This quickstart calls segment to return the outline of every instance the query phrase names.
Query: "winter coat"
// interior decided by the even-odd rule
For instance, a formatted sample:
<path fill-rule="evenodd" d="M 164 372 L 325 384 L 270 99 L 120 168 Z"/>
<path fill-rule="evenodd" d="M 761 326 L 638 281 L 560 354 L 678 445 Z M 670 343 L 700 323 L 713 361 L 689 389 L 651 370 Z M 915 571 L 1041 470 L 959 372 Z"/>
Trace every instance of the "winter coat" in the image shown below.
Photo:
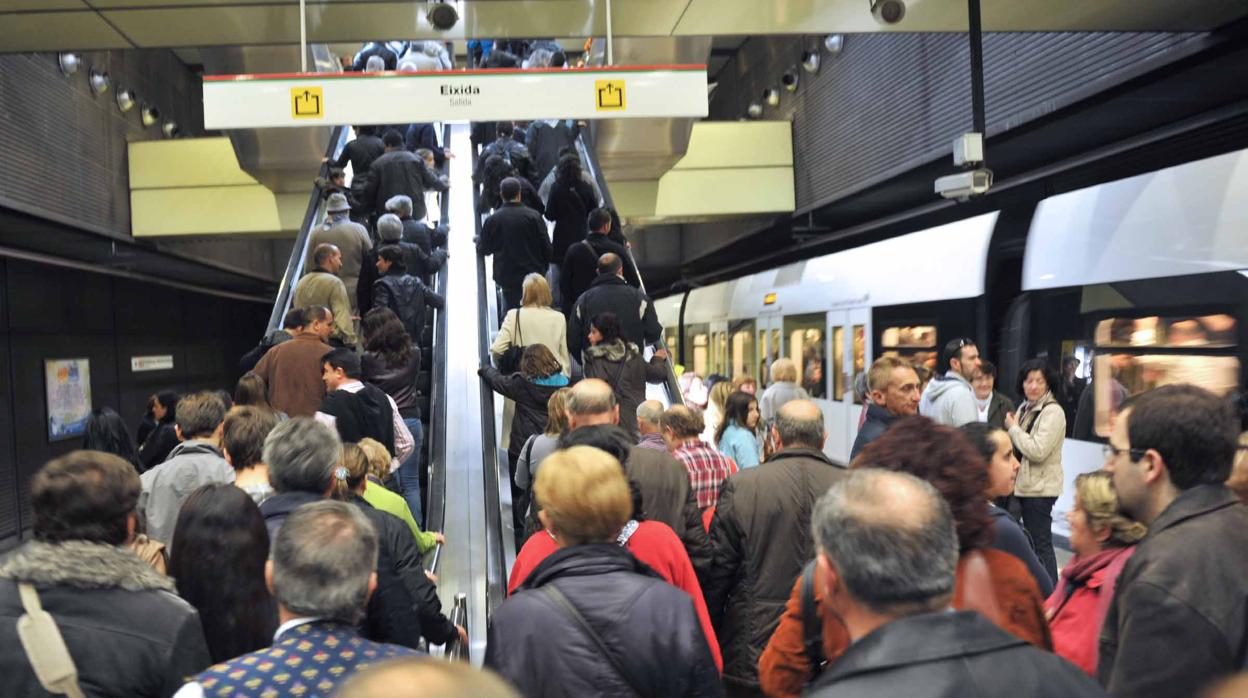
<path fill-rule="evenodd" d="M 569 119 L 559 120 L 536 120 L 530 123 L 526 130 L 525 144 L 532 156 L 537 173 L 542 177 L 553 171 L 559 160 L 559 151 L 564 147 L 574 146 L 580 132 L 580 127 L 577 121 Z"/>
<path fill-rule="evenodd" d="M 322 376 L 322 358 L 333 349 L 314 334 L 305 332 L 297 335 L 291 340 L 275 347 L 265 354 L 253 371 L 266 382 L 269 403 L 274 409 L 285 413 L 292 417 L 310 417 L 316 412 L 325 394 L 325 388 Z"/>
<path fill-rule="evenodd" d="M 569 246 L 561 259 L 560 284 L 565 313 L 569 313 L 580 296 L 589 290 L 599 276 L 598 269 L 598 260 L 603 254 L 612 253 L 620 257 L 623 263 L 624 280 L 632 287 L 640 288 L 640 281 L 631 254 L 625 246 L 610 239 L 607 235 L 599 233 L 588 233 L 584 239 Z"/>
<path fill-rule="evenodd" d="M 343 168 L 349 162 L 352 167 L 352 173 L 356 176 L 368 173 L 373 162 L 385 152 L 384 143 L 380 137 L 373 135 L 360 135 L 346 144 L 339 158 L 330 163 L 330 167 Z"/>
<path fill-rule="evenodd" d="M 850 455 L 851 461 L 871 442 L 880 437 L 898 417 L 882 406 L 869 403 L 866 410 L 866 417 L 859 430 L 852 447 Z"/>
<path fill-rule="evenodd" d="M 597 207 L 597 199 L 593 188 L 580 179 L 570 185 L 565 182 L 555 182 L 546 201 L 545 219 L 555 222 L 552 241 L 554 259 L 562 261 L 569 247 L 573 244 L 582 241 L 588 233 L 588 214 Z"/>
<path fill-rule="evenodd" d="M 993 698 L 1006 695 L 1016 698 L 1091 698 L 1105 695 L 1102 689 L 1080 671 L 1049 652 L 1038 650 L 972 611 L 949 612 L 942 611 L 898 618 L 853 643 L 835 664 L 830 665 L 805 695 L 814 697 L 859 698 L 883 696 L 922 696 L 926 698 Z"/>
<path fill-rule="evenodd" d="M 380 278 L 373 284 L 373 299 L 375 307 L 390 308 L 398 316 L 409 336 L 416 342 L 421 338 L 425 325 L 425 307 L 429 306 L 440 309 L 445 307 L 445 299 L 409 273 L 393 270 Z"/>
<path fill-rule="evenodd" d="M 568 349 L 571 356 L 580 360 L 582 352 L 588 345 L 587 335 L 593 318 L 601 313 L 608 312 L 615 314 L 620 323 L 621 339 L 639 347 L 644 347 L 658 342 L 662 335 L 662 327 L 658 320 L 654 304 L 646 294 L 615 275 L 603 274 L 594 278 L 590 288 L 568 305 L 572 308 L 567 320 Z"/>
<path fill-rule="evenodd" d="M 1055 652 L 1095 678 L 1101 629 L 1114 595 L 1115 586 L 1122 569 L 1135 551 L 1134 546 L 1108 548 L 1088 558 L 1074 557 L 1063 569 L 1056 589 L 1046 602 L 1046 613 L 1053 639 Z"/>
<path fill-rule="evenodd" d="M 999 429 L 1005 430 L 1004 422 L 1006 414 L 1015 411 L 1015 406 L 1012 400 L 1001 393 L 995 390 L 990 394 L 987 414 L 986 423 Z"/>
<path fill-rule="evenodd" d="M 384 355 L 374 351 L 366 351 L 362 357 L 362 373 L 363 380 L 381 389 L 393 399 L 398 407 L 402 419 L 417 419 L 421 417 L 419 407 L 419 392 L 417 383 L 421 362 L 421 350 L 413 344 L 407 361 L 404 365 L 392 368 L 388 366 Z"/>
<path fill-rule="evenodd" d="M 359 280 L 356 292 L 358 314 L 361 318 L 374 307 L 373 286 L 381 275 L 376 265 L 380 246 L 387 245 L 398 245 L 402 252 L 405 270 L 428 286 L 434 274 L 445 264 L 447 255 L 444 249 L 437 249 L 427 254 L 419 244 L 401 241 L 382 241 L 378 247 L 367 253 L 360 269 Z M 416 342 L 420 338 L 413 338 Z"/>
<path fill-rule="evenodd" d="M 479 156 L 475 172 L 480 173 L 483 169 L 485 161 L 490 157 L 496 155 L 502 158 L 514 168 L 517 176 L 526 179 L 534 189 L 540 184 L 541 178 L 538 174 L 532 156 L 526 146 L 512 138 L 497 138 L 494 142 L 487 145 L 483 148 Z"/>
<path fill-rule="evenodd" d="M 353 312 L 350 298 L 343 280 L 336 275 L 320 269 L 315 269 L 305 274 L 296 285 L 290 307 L 303 308 L 311 306 L 324 306 L 332 312 L 334 328 L 332 336 L 346 346 L 355 346 L 357 339 L 352 318 Z"/>
<path fill-rule="evenodd" d="M 846 470 L 832 463 L 820 450 L 794 447 L 780 451 L 759 466 L 737 472 L 723 482 L 710 528 L 713 557 L 710 577 L 704 586 L 708 606 L 723 644 L 725 682 L 738 686 L 757 687 L 759 655 L 778 623 L 794 580 L 815 551 L 809 523 L 814 504 L 831 486 L 846 476 Z"/>
<path fill-rule="evenodd" d="M 781 407 L 788 402 L 794 400 L 809 400 L 810 396 L 807 391 L 795 382 L 785 381 L 777 381 L 768 386 L 759 399 L 760 420 L 765 426 L 773 423 Z"/>
<path fill-rule="evenodd" d="M 211 660 L 196 609 L 176 595 L 174 579 L 157 573 L 125 547 L 82 541 L 52 543 L 31 540 L 0 563 L 0 674 L 6 696 L 50 696 L 39 684 L 17 634 L 17 621 L 25 613 L 18 592 L 19 581 L 35 585 L 42 608 L 53 617 L 78 672 L 78 682 L 87 696 L 113 696 L 165 698 L 179 690 L 185 678 L 207 668 Z"/>
<path fill-rule="evenodd" d="M 446 160 L 445 149 L 438 144 L 438 140 L 434 125 L 430 123 L 414 123 L 409 125 L 405 133 L 405 146 L 408 151 L 414 152 L 419 149 L 424 148 L 433 153 L 436 167 L 441 168 Z"/>
<path fill-rule="evenodd" d="M 357 310 L 357 291 L 364 263 L 373 245 L 366 228 L 348 218 L 343 218 L 330 224 L 315 228 L 308 242 L 304 269 L 315 269 L 314 257 L 317 246 L 324 244 L 334 244 L 339 250 L 342 257 L 342 266 L 338 274 L 344 285 L 352 308 Z"/>
<path fill-rule="evenodd" d="M 553 188 L 555 180 L 555 171 L 552 166 L 538 188 L 537 192 L 541 200 L 545 202 L 549 200 L 550 193 Z M 594 193 L 596 203 L 602 201 L 602 196 L 599 187 L 590 172 L 583 168 L 581 172 L 581 180 L 591 187 Z"/>
<path fill-rule="evenodd" d="M 426 190 L 447 191 L 448 185 L 428 168 L 424 161 L 414 154 L 405 150 L 395 150 L 386 153 L 376 159 L 369 169 L 369 180 L 364 193 L 364 201 L 372 205 L 374 211 L 384 212 L 386 202 L 395 195 L 405 195 L 411 198 L 413 206 L 412 218 L 419 220 L 427 215 L 424 195 Z"/>
<path fill-rule="evenodd" d="M 566 387 L 566 379 L 562 381 L 565 385 L 545 385 L 536 383 L 517 372 L 509 375 L 504 375 L 492 366 L 484 366 L 479 369 L 478 373 L 493 390 L 515 402 L 515 411 L 511 425 L 509 448 L 509 455 L 513 463 L 517 461 L 525 443 L 531 435 L 543 433 L 548 420 L 547 403 L 552 395 L 561 387 Z"/>
<path fill-rule="evenodd" d="M 146 522 L 146 532 L 149 538 L 170 545 L 173 539 L 175 525 L 180 508 L 187 497 L 198 488 L 210 484 L 229 484 L 235 480 L 235 470 L 223 458 L 220 448 L 210 442 L 196 439 L 183 442 L 173 449 L 165 462 L 143 473 L 140 477 L 142 488 L 138 504 L 138 513 Z"/>
<path fill-rule="evenodd" d="M 1038 648 L 1049 649 L 1052 644 L 1041 606 L 1042 599 L 1027 571 L 1017 559 L 996 549 L 979 549 L 978 554 L 986 565 L 995 597 L 992 601 L 1000 613 L 1000 628 Z M 765 693 L 773 698 L 797 696 L 812 676 L 811 665 L 803 644 L 804 634 L 801 606 L 801 577 L 794 584 L 779 624 L 769 640 L 759 661 L 760 683 Z M 822 628 L 822 652 L 830 664 L 834 664 L 850 645 L 848 630 L 823 602 L 823 592 L 815 586 L 814 609 Z M 986 602 L 967 598 L 966 570 L 969 558 L 964 555 L 959 560 L 955 575 L 955 589 L 951 607 L 960 610 L 973 610 L 986 606 Z"/>
<path fill-rule="evenodd" d="M 433 232 L 429 226 L 417 219 L 408 217 L 401 219 L 403 226 L 401 241 L 419 246 L 427 254 L 434 254 L 434 245 Z"/>
<path fill-rule="evenodd" d="M 732 459 L 741 469 L 758 466 L 760 457 L 760 446 L 756 435 L 753 431 L 741 426 L 735 421 L 725 428 L 722 437 L 717 445 L 719 451 L 724 455 Z"/>
<path fill-rule="evenodd" d="M 177 436 L 175 424 L 171 421 L 165 421 L 159 423 L 142 444 L 138 454 L 141 469 L 146 471 L 162 463 L 168 458 L 169 454 L 180 442 Z"/>
<path fill-rule="evenodd" d="M 978 421 L 978 411 L 972 386 L 964 377 L 955 371 L 949 369 L 944 376 L 935 376 L 928 384 L 920 400 L 919 413 L 940 424 L 956 428 L 966 424 Z"/>
<path fill-rule="evenodd" d="M 544 344 L 561 364 L 564 375 L 570 375 L 571 363 L 567 346 L 567 321 L 563 314 L 552 308 L 543 306 L 526 306 L 519 309 L 507 310 L 497 336 L 490 350 L 495 357 L 499 357 L 512 346 L 527 346 L 537 344 Z"/>
<path fill-rule="evenodd" d="M 525 696 L 548 698 L 595 696 L 722 696 L 724 692 L 690 595 L 670 585 L 624 549 L 610 542 L 563 548 L 539 564 L 522 586 L 495 611 L 489 629 L 484 665 L 500 673 Z M 570 613 L 541 589 L 552 584 L 596 631 L 628 676 L 622 676 Z"/>
<path fill-rule="evenodd" d="M 334 425 L 343 443 L 357 443 L 366 438 L 372 438 L 384 446 L 392 456 L 397 452 L 395 437 L 395 417 L 390 398 L 378 387 L 363 383 L 359 390 L 336 389 L 327 393 L 318 411 L 318 415 L 328 415 L 334 417 Z"/>
<path fill-rule="evenodd" d="M 1050 392 L 1045 394 L 1036 405 L 1032 406 L 1008 432 L 1015 448 L 1020 454 L 1021 465 L 1015 485 L 1015 497 L 1058 497 L 1063 489 L 1062 450 L 1066 432 L 1065 413 Z"/>
<path fill-rule="evenodd" d="M 603 379 L 611 386 L 619 404 L 619 424 L 636 440 L 637 435 L 636 410 L 646 398 L 646 383 L 662 383 L 668 371 L 665 359 L 655 355 L 647 362 L 635 344 L 625 344 L 621 339 L 609 344 L 603 342 L 584 351 L 584 377 Z"/>
<path fill-rule="evenodd" d="M 1162 698 L 1195 695 L 1211 681 L 1248 668 L 1248 627 L 1245 622 L 1248 595 L 1248 510 L 1224 485 L 1198 485 L 1182 492 L 1149 526 L 1149 530 L 1119 576 L 1115 598 L 1101 630 L 1098 676 L 1111 695 Z"/>
<path fill-rule="evenodd" d="M 988 503 L 989 515 L 993 518 L 994 538 L 991 544 L 993 548 L 1012 555 L 1022 561 L 1035 580 L 1042 596 L 1047 598 L 1053 591 L 1054 583 L 1037 557 L 1029 537 L 1024 528 L 1003 509 L 994 504 Z"/>
<path fill-rule="evenodd" d="M 481 234 L 477 244 L 477 252 L 483 256 L 494 255 L 493 278 L 498 285 L 507 288 L 520 289 L 525 276 L 530 273 L 545 274 L 551 259 L 551 245 L 545 222 L 538 213 L 518 202 L 508 202 L 489 216 L 482 225 Z"/>

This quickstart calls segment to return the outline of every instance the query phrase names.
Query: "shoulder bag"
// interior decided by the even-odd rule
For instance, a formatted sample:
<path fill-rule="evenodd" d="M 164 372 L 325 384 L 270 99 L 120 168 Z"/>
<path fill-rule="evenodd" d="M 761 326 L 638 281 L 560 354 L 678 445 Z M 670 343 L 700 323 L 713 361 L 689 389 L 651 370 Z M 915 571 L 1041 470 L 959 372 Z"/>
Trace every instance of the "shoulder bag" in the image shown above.
<path fill-rule="evenodd" d="M 594 643 L 603 656 L 636 695 L 643 697 L 646 693 L 638 689 L 632 678 L 620 662 L 618 657 L 607 647 L 605 642 L 601 637 L 592 627 L 580 612 L 551 582 L 541 587 L 541 591 L 565 611 L 581 628 L 584 632 Z"/>
<path fill-rule="evenodd" d="M 516 339 L 499 357 L 497 361 L 499 371 L 505 374 L 511 374 L 519 371 L 520 361 L 525 348 L 523 341 L 521 326 L 521 308 L 517 308 L 515 312 L 515 325 Z"/>
<path fill-rule="evenodd" d="M 78 682 L 77 669 L 53 617 L 43 610 L 35 587 L 28 583 L 18 583 L 18 590 L 25 614 L 18 619 L 17 630 L 20 641 L 38 680 L 45 690 L 55 695 L 67 695 L 71 698 L 85 698 Z"/>

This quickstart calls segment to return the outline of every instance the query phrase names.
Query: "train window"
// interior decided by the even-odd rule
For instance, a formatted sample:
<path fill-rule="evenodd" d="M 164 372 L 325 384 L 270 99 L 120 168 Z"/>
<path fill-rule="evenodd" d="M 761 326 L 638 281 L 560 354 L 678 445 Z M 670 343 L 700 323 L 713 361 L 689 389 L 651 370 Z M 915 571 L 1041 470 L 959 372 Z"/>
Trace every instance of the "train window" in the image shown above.
<path fill-rule="evenodd" d="M 777 329 L 771 329 L 768 340 L 768 330 L 759 330 L 759 369 L 760 381 L 764 388 L 771 384 L 770 371 L 770 364 L 780 358 L 781 332 Z"/>
<path fill-rule="evenodd" d="M 686 326 L 685 338 L 686 352 L 686 371 L 690 370 L 704 378 L 708 375 L 708 370 L 710 366 L 710 338 L 709 327 L 705 324 Z"/>
<path fill-rule="evenodd" d="M 825 341 L 825 315 L 821 313 L 811 314 L 783 318 L 784 333 L 789 341 L 789 355 L 797 367 L 801 384 L 812 397 L 819 398 L 826 397 L 826 385 L 824 377 L 826 372 Z"/>
<path fill-rule="evenodd" d="M 1200 316 L 1113 318 L 1102 320 L 1096 324 L 1095 341 L 1098 346 L 1119 348 L 1140 347 L 1162 347 L 1183 348 L 1188 347 L 1221 348 L 1235 346 L 1237 320 L 1229 314 L 1212 314 Z"/>
<path fill-rule="evenodd" d="M 853 326 L 853 378 L 856 386 L 858 378 L 866 369 L 866 363 L 865 344 L 866 346 L 865 325 L 858 324 Z M 853 404 L 858 405 L 862 405 L 862 399 L 857 390 L 853 389 Z"/>
<path fill-rule="evenodd" d="M 717 342 L 717 348 L 715 366 L 715 372 L 722 374 L 726 374 L 730 373 L 730 361 L 728 355 L 728 336 L 727 332 L 716 332 Z"/>
<path fill-rule="evenodd" d="M 664 340 L 665 346 L 672 358 L 673 363 L 677 361 L 679 356 L 680 340 L 678 332 L 671 328 L 664 328 Z"/>
<path fill-rule="evenodd" d="M 751 319 L 743 321 L 733 321 L 729 323 L 730 345 L 730 377 L 735 378 L 741 375 L 754 375 L 755 354 L 754 349 L 754 323 Z"/>
<path fill-rule="evenodd" d="M 885 349 L 936 349 L 936 327 L 932 325 L 910 325 L 908 326 L 894 326 L 884 328 L 881 335 L 881 346 Z"/>
<path fill-rule="evenodd" d="M 1125 398 L 1162 386 L 1175 383 L 1189 383 L 1203 387 L 1219 395 L 1229 395 L 1237 389 L 1240 367 L 1239 359 L 1233 356 L 1178 354 L 1137 354 L 1116 353 L 1099 355 L 1094 358 L 1093 384 L 1096 409 L 1095 416 L 1095 429 L 1098 436 L 1108 437 L 1120 405 Z"/>
<path fill-rule="evenodd" d="M 844 384 L 845 378 L 842 368 L 844 364 L 844 327 L 837 326 L 832 329 L 832 360 L 833 394 L 832 399 L 840 400 L 844 393 L 845 388 Z"/>

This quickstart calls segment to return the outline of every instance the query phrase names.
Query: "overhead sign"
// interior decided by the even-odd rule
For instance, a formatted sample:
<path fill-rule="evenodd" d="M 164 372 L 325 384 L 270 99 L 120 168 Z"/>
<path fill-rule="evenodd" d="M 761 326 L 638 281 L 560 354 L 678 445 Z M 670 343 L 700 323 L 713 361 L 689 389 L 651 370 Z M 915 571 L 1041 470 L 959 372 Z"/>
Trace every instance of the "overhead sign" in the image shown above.
<path fill-rule="evenodd" d="M 674 65 L 574 69 L 486 70 L 467 71 L 205 76 L 203 87 L 205 129 L 224 129 L 349 124 L 395 124 L 440 121 L 471 121 L 677 117 L 705 117 L 708 112 L 705 65 Z"/>
<path fill-rule="evenodd" d="M 174 357 L 171 355 L 153 355 L 149 356 L 131 356 L 131 366 L 132 372 L 139 372 L 163 370 L 168 370 L 174 368 Z"/>

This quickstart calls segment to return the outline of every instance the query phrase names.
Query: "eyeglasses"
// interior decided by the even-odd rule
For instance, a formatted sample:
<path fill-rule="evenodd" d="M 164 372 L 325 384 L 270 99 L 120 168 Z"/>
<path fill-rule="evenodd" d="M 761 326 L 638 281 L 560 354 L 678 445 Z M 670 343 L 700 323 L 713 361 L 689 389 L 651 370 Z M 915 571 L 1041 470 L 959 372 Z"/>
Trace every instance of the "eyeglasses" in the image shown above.
<path fill-rule="evenodd" d="M 1137 461 L 1146 453 L 1147 449 L 1135 448 L 1118 448 L 1109 443 L 1105 443 L 1102 449 L 1104 459 L 1109 460 L 1117 457 L 1123 453 L 1127 453 L 1130 457 L 1132 461 Z"/>

